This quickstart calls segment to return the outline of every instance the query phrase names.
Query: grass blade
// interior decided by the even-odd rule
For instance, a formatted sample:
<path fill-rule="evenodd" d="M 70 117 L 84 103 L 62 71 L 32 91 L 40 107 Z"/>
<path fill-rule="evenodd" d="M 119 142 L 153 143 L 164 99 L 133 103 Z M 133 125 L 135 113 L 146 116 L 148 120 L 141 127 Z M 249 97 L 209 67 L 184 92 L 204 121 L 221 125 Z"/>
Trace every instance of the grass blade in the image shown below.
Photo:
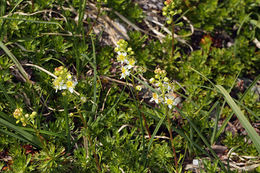
<path fill-rule="evenodd" d="M 153 140 L 159 129 L 163 123 L 166 117 L 166 115 L 164 115 L 160 120 L 157 125 L 154 131 L 148 144 L 148 146 L 147 153 L 149 151 L 152 144 Z"/>
<path fill-rule="evenodd" d="M 242 102 L 246 95 L 250 92 L 253 87 L 257 82 L 260 78 L 260 76 L 259 74 L 256 78 L 247 89 L 239 100 L 240 104 Z M 227 124 L 233 115 L 233 111 L 225 120 L 219 130 L 216 136 L 217 139 L 224 130 Z M 245 109 L 247 109 L 246 107 Z"/>
<path fill-rule="evenodd" d="M 1 118 L 0 119 L 0 125 L 1 125 L 14 130 L 22 136 L 31 143 L 36 146 L 41 147 L 42 145 L 36 136 L 32 135 L 29 133 L 23 130 L 18 126 L 16 126 Z"/>
<path fill-rule="evenodd" d="M 209 150 L 216 160 L 218 160 L 220 165 L 223 170 L 226 170 L 224 165 L 220 160 L 219 158 L 211 147 L 207 140 L 201 133 L 197 127 L 191 120 L 188 116 L 184 115 L 186 114 L 179 110 L 176 106 L 176 111 L 177 109 L 180 114 L 181 115 L 186 118 L 191 126 L 197 133 L 204 143 L 208 148 Z"/>
<path fill-rule="evenodd" d="M 39 130 L 39 133 L 42 134 L 49 135 L 50 136 L 54 136 L 65 139 L 65 138 L 62 134 L 49 131 L 43 130 Z M 31 132 L 35 132 L 35 130 L 31 128 L 25 127 L 20 127 L 20 129 Z"/>
<path fill-rule="evenodd" d="M 93 62 L 94 76 L 93 88 L 94 87 L 93 91 L 94 89 L 93 93 L 94 91 L 93 97 L 93 101 L 94 103 L 92 107 L 92 111 L 93 113 L 96 112 L 97 106 L 97 76 L 96 61 L 96 55 L 94 41 L 92 35 L 91 36 L 92 45 L 93 51 Z"/>
<path fill-rule="evenodd" d="M 105 114 L 102 118 L 107 116 L 105 115 L 107 115 L 111 112 L 113 111 L 113 110 L 120 100 L 125 90 L 126 86 L 125 85 L 121 93 L 120 94 L 120 95 L 115 103 Z"/>
<path fill-rule="evenodd" d="M 0 132 L 9 136 L 11 136 L 21 141 L 29 143 L 31 142 L 26 139 L 14 133 L 1 129 L 0 128 Z"/>
<path fill-rule="evenodd" d="M 247 132 L 249 136 L 253 142 L 256 148 L 260 155 L 260 137 L 256 132 L 255 130 L 247 119 L 244 115 L 240 109 L 228 93 L 222 86 L 218 85 L 216 85 L 216 87 L 225 98 L 225 99 L 237 117 L 242 125 L 245 129 Z"/>
<path fill-rule="evenodd" d="M 0 17 L 0 19 L 5 20 L 15 20 L 27 22 L 36 23 L 43 24 L 47 24 L 58 25 L 63 31 L 64 29 L 63 28 L 59 23 L 55 22 L 44 21 L 30 20 L 26 19 L 14 18 L 4 17 Z"/>
<path fill-rule="evenodd" d="M 8 17 L 12 12 L 13 14 L 13 12 L 16 8 L 23 0 L 19 0 L 21 1 L 18 1 L 11 11 L 8 13 Z"/>
<path fill-rule="evenodd" d="M 201 152 L 209 157 L 211 157 L 207 151 L 206 151 L 201 147 L 190 139 L 183 131 L 179 129 L 174 126 L 172 126 L 172 129 L 186 140 L 190 142 L 191 143 L 193 147 L 195 147 L 201 151 Z M 151 117 L 160 123 L 160 121 L 163 121 L 162 124 L 164 124 L 166 127 L 166 124 L 163 120 L 156 116 L 154 116 L 151 114 L 141 110 L 142 113 L 146 114 L 146 115 Z M 159 111 L 161 110 L 155 110 L 159 113 L 161 114 L 163 113 Z M 144 104 L 149 107 L 151 106 Z M 155 136 L 157 134 L 156 132 Z"/>
<path fill-rule="evenodd" d="M 220 109 L 221 111 L 220 107 L 219 102 L 215 103 L 217 104 L 216 113 L 216 118 L 213 131 L 213 134 L 212 134 L 210 142 L 211 142 L 211 144 L 212 146 L 215 141 L 216 131 L 217 133 L 218 127 L 218 123 L 220 115 Z"/>
<path fill-rule="evenodd" d="M 15 64 L 16 65 L 18 69 L 21 73 L 28 83 L 30 83 L 30 81 L 28 77 L 28 75 L 20 63 L 16 58 L 10 51 L 3 43 L 4 42 L 0 41 L 0 46 L 4 51 L 11 59 Z"/>
<path fill-rule="evenodd" d="M 3 86 L 0 82 L 0 90 L 2 90 L 4 95 L 5 96 L 7 100 L 10 105 L 11 109 L 13 109 L 13 111 L 16 107 L 15 103 L 14 105 L 15 101 L 10 97 L 9 97 L 4 86 L 4 84 Z"/>

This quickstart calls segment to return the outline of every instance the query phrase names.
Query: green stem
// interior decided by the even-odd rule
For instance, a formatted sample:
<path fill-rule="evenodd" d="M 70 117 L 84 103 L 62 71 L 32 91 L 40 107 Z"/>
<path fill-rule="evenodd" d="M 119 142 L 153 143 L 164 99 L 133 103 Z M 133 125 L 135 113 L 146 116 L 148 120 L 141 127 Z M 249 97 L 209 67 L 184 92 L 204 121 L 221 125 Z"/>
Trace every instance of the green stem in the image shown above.
<path fill-rule="evenodd" d="M 145 127 L 149 137 L 150 140 L 151 138 L 151 133 L 148 126 L 146 119 L 144 115 L 144 113 L 141 113 L 143 119 L 145 124 Z M 131 76 L 132 78 L 132 80 L 134 91 L 136 87 L 133 76 Z M 139 99 L 138 92 L 135 91 L 136 98 L 138 102 L 139 103 Z M 142 109 L 142 105 L 140 104 L 139 104 L 138 109 L 141 110 Z"/>
<path fill-rule="evenodd" d="M 81 113 L 81 112 L 77 105 L 75 103 L 76 107 L 76 108 L 78 112 L 82 122 L 83 122 L 83 125 L 86 131 L 87 131 L 88 127 L 88 126 L 85 119 Z M 95 151 L 95 147 L 94 145 L 93 152 L 93 153 L 95 160 L 98 171 L 98 172 L 102 172 L 99 162 L 98 157 Z M 90 149 L 93 144 L 91 140 L 90 135 L 86 134 L 87 137 L 89 142 L 90 147 Z"/>
<path fill-rule="evenodd" d="M 174 38 L 175 40 L 174 36 L 175 28 L 174 21 L 172 21 L 172 46 L 171 59 L 174 55 Z"/>
<path fill-rule="evenodd" d="M 40 132 L 34 124 L 35 123 L 31 123 L 31 121 L 29 124 L 33 129 L 35 132 L 37 137 L 39 138 L 40 142 L 41 143 L 43 148 L 49 157 L 51 158 L 51 156 L 45 142 L 47 140 L 43 139 L 45 138 L 41 136 L 40 133 Z"/>
<path fill-rule="evenodd" d="M 171 123 L 169 115 L 168 107 L 166 107 L 166 111 L 168 126 L 168 130 L 170 135 L 170 139 L 172 147 L 174 158 L 176 170 L 178 170 L 178 164 L 177 157 L 174 145 L 173 137 L 172 134 Z"/>
<path fill-rule="evenodd" d="M 64 107 L 65 121 L 66 125 L 65 129 L 66 127 L 67 141 L 68 146 L 68 150 L 69 152 L 71 148 L 70 144 L 71 145 L 70 133 L 69 128 L 69 120 L 68 115 L 69 117 L 68 112 L 68 101 L 67 96 L 68 95 L 64 96 Z"/>
<path fill-rule="evenodd" d="M 140 109 L 137 109 L 139 115 L 140 121 L 141 130 L 142 134 L 142 141 L 143 151 L 143 155 L 142 153 L 143 159 L 142 159 L 143 161 L 146 157 L 147 159 L 147 156 L 145 150 L 145 141 L 144 134 L 143 121 L 142 121 L 143 119 L 141 115 Z M 135 103 L 136 108 L 137 108 L 139 107 L 137 101 L 135 97 L 135 95 L 132 89 L 131 88 L 130 86 L 129 89 L 130 87 L 130 91 L 133 96 Z M 133 74 L 132 76 L 132 81 L 133 79 Z M 127 82 L 127 79 L 126 80 Z"/>

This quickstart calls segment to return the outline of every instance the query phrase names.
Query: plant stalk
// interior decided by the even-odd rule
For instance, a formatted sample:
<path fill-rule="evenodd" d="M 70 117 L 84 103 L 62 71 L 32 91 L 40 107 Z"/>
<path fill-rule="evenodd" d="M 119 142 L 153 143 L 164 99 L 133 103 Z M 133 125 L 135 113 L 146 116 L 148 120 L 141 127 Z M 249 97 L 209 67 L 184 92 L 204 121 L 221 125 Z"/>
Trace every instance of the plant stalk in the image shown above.
<path fill-rule="evenodd" d="M 101 172 L 102 171 L 99 163 L 98 157 L 95 151 L 95 147 L 94 146 L 93 153 L 95 160 L 98 171 L 99 172 Z M 84 128 L 87 130 L 88 127 L 84 117 L 83 116 L 78 108 L 78 106 L 76 106 L 76 108 L 79 114 L 80 118 L 83 123 Z M 91 149 L 92 144 L 93 144 L 89 135 L 87 135 L 87 136 L 89 143 Z"/>
<path fill-rule="evenodd" d="M 142 117 L 144 121 L 145 127 L 149 137 L 150 140 L 151 138 L 151 133 L 148 126 L 146 119 L 143 113 L 141 113 Z M 135 84 L 133 76 L 132 75 L 132 80 L 134 91 L 136 86 Z M 136 96 L 136 98 L 139 102 L 139 99 L 138 92 L 135 92 Z M 140 103 L 139 105 L 139 109 L 143 108 L 142 107 Z"/>
<path fill-rule="evenodd" d="M 171 57 L 175 56 L 174 55 L 174 41 L 175 37 L 174 39 L 175 26 L 173 20 L 172 22 L 172 48 Z"/>
<path fill-rule="evenodd" d="M 171 121 L 170 120 L 168 108 L 166 108 L 166 112 L 168 124 L 168 130 L 170 135 L 170 139 L 172 147 L 174 158 L 176 170 L 178 170 L 178 164 L 177 157 L 174 145 L 173 136 L 172 136 Z"/>

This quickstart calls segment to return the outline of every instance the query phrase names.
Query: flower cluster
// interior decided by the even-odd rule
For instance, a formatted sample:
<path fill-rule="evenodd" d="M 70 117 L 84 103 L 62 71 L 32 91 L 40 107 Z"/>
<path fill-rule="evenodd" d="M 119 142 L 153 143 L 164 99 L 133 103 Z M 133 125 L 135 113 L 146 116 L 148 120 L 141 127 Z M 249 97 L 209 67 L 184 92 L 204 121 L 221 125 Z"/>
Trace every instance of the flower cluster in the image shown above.
<path fill-rule="evenodd" d="M 167 17 L 167 23 L 170 24 L 172 23 L 173 16 L 177 14 L 179 14 L 183 11 L 181 9 L 177 10 L 176 9 L 176 1 L 171 0 L 167 0 L 164 2 L 165 6 L 162 10 L 163 12 L 162 14 Z M 177 2 L 178 4 L 178 1 Z"/>
<path fill-rule="evenodd" d="M 23 126 L 26 126 L 29 122 L 33 124 L 34 124 L 34 119 L 37 114 L 36 112 L 32 112 L 31 114 L 26 113 L 26 114 L 23 113 L 23 109 L 22 108 L 18 108 L 14 111 L 13 115 L 15 119 L 17 119 L 16 123 L 17 123 L 21 122 Z"/>
<path fill-rule="evenodd" d="M 115 52 L 117 52 L 117 61 L 120 62 L 121 66 L 121 78 L 119 79 L 125 78 L 130 75 L 130 70 L 134 67 L 136 62 L 134 58 L 132 56 L 134 53 L 131 47 L 128 47 L 128 43 L 125 40 L 121 39 L 117 42 L 117 47 L 115 48 Z"/>
<path fill-rule="evenodd" d="M 153 101 L 158 104 L 160 103 L 165 104 L 167 104 L 170 109 L 172 109 L 172 107 L 177 105 L 177 97 L 174 93 L 174 88 L 173 84 L 169 82 L 169 80 L 166 76 L 167 74 L 165 70 L 160 70 L 162 69 L 158 68 L 154 70 L 155 76 L 155 77 L 150 79 L 149 81 L 150 83 L 155 85 L 156 89 L 159 92 L 152 93 L 152 97 L 150 101 L 152 102 Z"/>
<path fill-rule="evenodd" d="M 54 87 L 56 90 L 57 93 L 57 90 L 63 90 L 68 89 L 72 94 L 74 90 L 74 89 L 77 84 L 77 81 L 72 79 L 72 75 L 71 74 L 67 69 L 62 66 L 61 66 L 57 68 L 55 68 L 55 70 L 54 75 L 58 77 L 54 79 L 53 83 Z"/>

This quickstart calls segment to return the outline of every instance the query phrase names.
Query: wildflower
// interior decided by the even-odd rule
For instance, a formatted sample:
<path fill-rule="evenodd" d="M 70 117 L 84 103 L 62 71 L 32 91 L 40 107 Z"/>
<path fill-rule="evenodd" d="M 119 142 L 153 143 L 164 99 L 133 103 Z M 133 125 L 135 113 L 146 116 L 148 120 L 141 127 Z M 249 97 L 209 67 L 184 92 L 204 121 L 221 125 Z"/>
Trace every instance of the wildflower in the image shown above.
<path fill-rule="evenodd" d="M 170 80 L 166 77 L 164 77 L 163 81 L 166 82 L 168 82 Z"/>
<path fill-rule="evenodd" d="M 34 119 L 37 113 L 35 111 L 33 112 L 32 113 L 30 116 L 31 119 Z"/>
<path fill-rule="evenodd" d="M 197 159 L 193 159 L 193 162 L 192 162 L 194 166 L 198 166 L 199 164 L 199 160 Z"/>
<path fill-rule="evenodd" d="M 59 88 L 60 90 L 60 83 L 56 78 L 53 82 L 54 88 L 56 89 L 56 93 Z"/>
<path fill-rule="evenodd" d="M 172 109 L 172 107 L 174 104 L 174 102 L 172 98 L 167 98 L 166 96 L 165 101 L 165 103 L 168 105 L 169 109 Z"/>
<path fill-rule="evenodd" d="M 61 71 L 65 68 L 62 66 L 59 67 L 55 68 L 55 70 L 54 75 L 59 76 Z"/>
<path fill-rule="evenodd" d="M 72 75 L 71 74 L 67 74 L 67 78 L 68 80 L 72 79 Z"/>
<path fill-rule="evenodd" d="M 14 118 L 18 119 L 18 118 L 22 116 L 23 112 L 23 109 L 21 108 L 17 108 L 14 112 L 13 114 Z"/>
<path fill-rule="evenodd" d="M 130 73 L 127 68 L 123 66 L 121 69 L 122 72 L 120 80 L 122 78 L 126 79 L 125 78 L 127 75 L 128 77 Z"/>
<path fill-rule="evenodd" d="M 13 114 L 15 118 L 16 119 L 17 119 L 16 121 L 17 125 L 20 121 L 24 127 L 25 126 L 30 122 L 33 124 L 34 124 L 34 117 L 36 116 L 36 112 L 32 112 L 32 114 L 31 115 L 27 114 L 29 113 L 23 114 L 23 112 L 22 108 L 17 108 L 14 112 Z"/>
<path fill-rule="evenodd" d="M 162 85 L 162 83 L 160 82 L 156 82 L 155 85 L 157 87 L 161 87 Z"/>
<path fill-rule="evenodd" d="M 168 92 L 171 92 L 173 88 L 174 87 L 170 86 L 172 85 L 167 82 L 163 82 L 163 87 L 167 89 Z"/>
<path fill-rule="evenodd" d="M 82 96 L 80 99 L 82 103 L 85 103 L 87 101 L 86 97 Z"/>
<path fill-rule="evenodd" d="M 156 101 L 154 102 L 158 104 L 160 101 L 159 97 L 157 93 L 152 93 L 152 97 L 150 101 L 150 102 L 154 101 Z"/>
<path fill-rule="evenodd" d="M 56 88 L 56 92 L 59 90 L 63 90 L 68 89 L 72 94 L 77 83 L 77 81 L 73 81 L 72 78 L 72 76 L 68 70 L 62 66 L 61 66 L 57 68 L 55 68 L 55 72 L 53 73 L 57 76 L 56 80 L 55 78 L 53 82 L 54 88 L 55 90 Z"/>
<path fill-rule="evenodd" d="M 154 77 L 153 79 L 152 77 L 149 81 L 150 83 L 154 83 L 155 81 Z"/>
<path fill-rule="evenodd" d="M 136 90 L 141 91 L 142 90 L 142 86 L 141 85 L 137 85 L 136 88 Z"/>
<path fill-rule="evenodd" d="M 130 69 L 133 67 L 134 67 L 135 61 L 132 57 L 131 59 L 129 59 L 128 63 L 127 68 Z"/>
<path fill-rule="evenodd" d="M 72 81 L 70 80 L 66 82 L 66 87 L 72 94 L 77 83 L 77 81 Z"/>
<path fill-rule="evenodd" d="M 171 92 L 169 92 L 168 94 L 167 92 L 167 97 L 165 99 L 166 101 L 165 102 L 171 110 L 172 106 L 176 106 L 180 101 L 179 97 L 177 97 L 177 95 Z"/>
<path fill-rule="evenodd" d="M 123 52 L 117 52 L 118 54 L 117 59 L 120 63 L 121 61 L 121 65 L 122 64 L 128 60 L 126 59 L 127 53 Z"/>

